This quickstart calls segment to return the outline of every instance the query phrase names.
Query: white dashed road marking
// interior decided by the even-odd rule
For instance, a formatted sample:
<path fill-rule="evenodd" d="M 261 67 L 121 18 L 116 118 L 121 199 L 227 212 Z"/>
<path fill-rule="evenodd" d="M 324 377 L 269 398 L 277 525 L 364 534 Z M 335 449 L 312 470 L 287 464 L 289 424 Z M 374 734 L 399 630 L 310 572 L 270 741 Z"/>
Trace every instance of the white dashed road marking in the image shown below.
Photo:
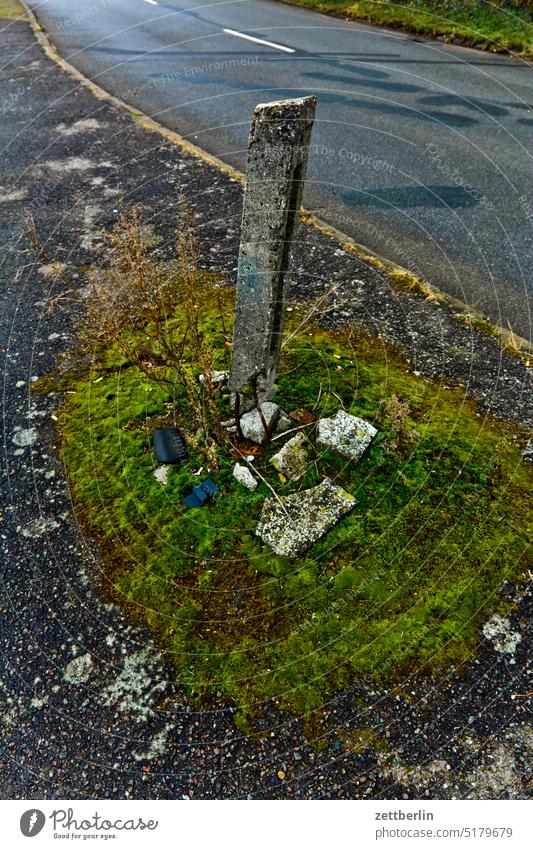
<path fill-rule="evenodd" d="M 283 51 L 289 53 L 293 53 L 296 51 L 294 49 L 265 40 L 261 39 L 235 31 L 227 28 L 222 30 L 225 33 L 266 46 Z"/>

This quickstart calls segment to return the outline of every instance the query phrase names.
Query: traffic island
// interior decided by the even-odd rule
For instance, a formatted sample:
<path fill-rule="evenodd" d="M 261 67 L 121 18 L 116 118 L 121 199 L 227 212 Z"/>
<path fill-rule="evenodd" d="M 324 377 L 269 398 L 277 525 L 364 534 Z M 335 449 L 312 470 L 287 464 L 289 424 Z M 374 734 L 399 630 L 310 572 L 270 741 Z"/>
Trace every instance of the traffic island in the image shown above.
<path fill-rule="evenodd" d="M 293 427 L 306 436 L 307 468 L 295 481 L 280 473 L 270 460 L 295 433 L 287 431 L 264 447 L 230 433 L 222 441 L 209 443 L 185 391 L 165 385 L 163 364 L 134 364 L 119 343 L 93 347 L 90 362 L 34 386 L 64 393 L 58 424 L 72 495 L 86 532 L 101 544 L 105 592 L 135 619 L 149 625 L 179 679 L 201 701 L 217 691 L 239 708 L 238 721 L 246 728 L 268 700 L 308 720 L 332 694 L 355 681 L 391 686 L 408 672 L 422 673 L 463 664 L 474 654 L 483 622 L 499 610 L 498 589 L 502 582 L 520 582 L 525 569 L 531 465 L 520 460 L 523 435 L 518 427 L 482 417 L 460 389 L 448 389 L 415 376 L 400 354 L 358 330 L 327 332 L 305 319 L 308 312 L 296 304 L 291 308 L 276 383 L 276 400 L 286 412 L 312 410 L 312 423 Z M 268 499 L 281 503 L 321 484 L 325 477 L 349 496 L 351 509 L 312 545 L 296 556 L 277 556 L 256 532 Z M 213 371 L 228 371 L 234 302 L 232 291 L 204 278 L 198 318 L 199 345 L 210 352 Z M 375 425 L 375 436 L 358 460 L 323 445 L 325 425 L 339 417 L 339 410 Z M 152 443 L 155 429 L 176 424 L 187 442 L 189 460 L 168 465 L 164 481 L 157 474 L 159 464 Z M 209 474 L 219 490 L 204 505 L 189 509 L 183 499 Z M 198 387 L 205 386 L 205 366 L 194 360 L 191 344 L 183 347 L 183 370 Z M 213 417 L 231 420 L 231 395 L 221 381 L 214 391 Z M 164 327 L 168 339 L 181 340 L 187 312 L 179 307 Z M 235 462 L 244 463 L 258 484 L 250 490 L 234 477 Z M 158 270 L 159 279 L 176 274 L 175 264 Z M 139 327 L 144 346 L 151 329 Z"/>

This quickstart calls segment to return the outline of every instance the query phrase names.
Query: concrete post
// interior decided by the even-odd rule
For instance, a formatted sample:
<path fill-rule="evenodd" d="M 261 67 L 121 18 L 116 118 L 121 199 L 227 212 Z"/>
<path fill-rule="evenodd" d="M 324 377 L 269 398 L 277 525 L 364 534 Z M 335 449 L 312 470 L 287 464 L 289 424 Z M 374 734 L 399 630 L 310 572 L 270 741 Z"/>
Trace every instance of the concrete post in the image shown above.
<path fill-rule="evenodd" d="M 298 219 L 307 163 L 309 143 L 317 100 L 313 96 L 258 105 L 254 112 L 249 139 L 246 182 L 239 259 L 232 363 L 229 384 L 233 392 L 247 394 L 256 386 L 260 399 L 267 398 L 274 382 L 280 354 L 285 301 L 287 296 L 286 277 L 290 260 L 291 243 Z"/>

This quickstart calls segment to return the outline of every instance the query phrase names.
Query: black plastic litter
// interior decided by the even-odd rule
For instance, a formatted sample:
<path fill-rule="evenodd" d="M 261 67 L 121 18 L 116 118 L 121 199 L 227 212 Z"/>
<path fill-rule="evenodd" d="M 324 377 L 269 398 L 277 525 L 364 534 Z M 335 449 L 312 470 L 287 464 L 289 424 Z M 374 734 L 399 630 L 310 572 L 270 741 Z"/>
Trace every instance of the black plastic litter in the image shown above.
<path fill-rule="evenodd" d="M 184 440 L 179 430 L 175 427 L 167 427 L 155 431 L 153 437 L 153 444 L 157 460 L 163 464 L 182 463 L 186 463 L 189 458 L 187 448 Z"/>
<path fill-rule="evenodd" d="M 217 485 L 209 478 L 193 488 L 191 493 L 183 500 L 188 508 L 194 508 L 204 506 L 207 500 L 213 496 L 218 490 Z"/>

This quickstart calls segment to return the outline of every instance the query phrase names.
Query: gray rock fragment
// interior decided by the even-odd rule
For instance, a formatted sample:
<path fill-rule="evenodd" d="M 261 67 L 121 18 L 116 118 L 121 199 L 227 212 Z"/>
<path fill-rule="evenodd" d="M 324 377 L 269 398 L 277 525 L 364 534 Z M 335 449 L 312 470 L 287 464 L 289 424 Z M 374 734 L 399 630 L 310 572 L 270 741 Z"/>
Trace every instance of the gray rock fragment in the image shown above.
<path fill-rule="evenodd" d="M 242 433 L 245 438 L 257 443 L 261 444 L 266 436 L 258 410 L 254 409 L 246 413 L 241 417 L 240 422 Z M 261 409 L 269 430 L 272 430 L 279 414 L 279 406 L 271 402 L 262 402 Z"/>
<path fill-rule="evenodd" d="M 359 460 L 377 433 L 377 429 L 364 420 L 340 410 L 334 417 L 319 420 L 317 440 L 318 445 L 328 449 L 348 459 Z"/>
<path fill-rule="evenodd" d="M 279 415 L 275 430 L 275 435 L 279 435 L 291 429 L 295 428 L 296 424 L 282 409 Z"/>
<path fill-rule="evenodd" d="M 269 498 L 265 500 L 261 516 L 255 534 L 278 555 L 296 557 L 327 532 L 341 518 L 352 510 L 356 502 L 352 495 L 326 478 L 317 486 L 279 499 Z"/>
<path fill-rule="evenodd" d="M 303 433 L 298 433 L 285 444 L 270 460 L 278 472 L 282 473 L 287 478 L 295 481 L 301 478 L 305 473 L 307 468 L 308 454 L 308 441 Z"/>
<path fill-rule="evenodd" d="M 257 488 L 258 483 L 248 468 L 238 463 L 236 463 L 233 470 L 233 477 L 248 489 L 252 491 Z"/>
<path fill-rule="evenodd" d="M 521 642 L 522 638 L 518 632 L 512 631 L 509 619 L 498 614 L 494 614 L 483 626 L 483 633 L 485 637 L 493 642 L 494 649 L 503 654 L 514 654 L 518 644 Z"/>
<path fill-rule="evenodd" d="M 522 458 L 527 461 L 533 462 L 533 439 L 530 439 L 527 444 L 522 453 Z"/>

